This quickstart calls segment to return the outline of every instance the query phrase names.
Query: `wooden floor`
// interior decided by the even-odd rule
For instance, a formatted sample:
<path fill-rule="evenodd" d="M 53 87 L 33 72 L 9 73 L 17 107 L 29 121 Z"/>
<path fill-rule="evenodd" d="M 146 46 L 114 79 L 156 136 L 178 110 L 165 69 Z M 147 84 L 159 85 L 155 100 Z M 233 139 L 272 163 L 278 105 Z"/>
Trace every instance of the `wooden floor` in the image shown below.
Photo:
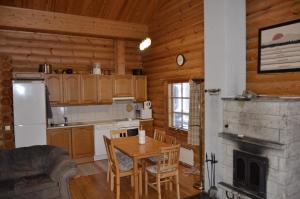
<path fill-rule="evenodd" d="M 106 171 L 99 167 L 99 174 L 92 175 L 88 176 L 83 176 L 76 178 L 71 181 L 70 186 L 72 197 L 72 199 L 115 199 L 115 194 L 110 191 L 109 185 L 106 181 Z M 195 175 L 186 174 L 187 168 L 183 166 L 180 166 L 180 192 L 181 198 L 194 195 L 200 192 L 192 187 L 193 183 L 199 180 L 199 176 Z M 126 178 L 121 178 L 121 199 L 133 199 L 133 193 L 132 189 L 130 185 L 130 179 L 125 177 Z M 172 199 L 176 198 L 176 193 L 174 186 L 173 191 L 167 190 L 162 186 L 162 199 Z M 156 191 L 149 187 L 149 194 L 147 197 L 143 195 L 142 199 L 154 199 L 158 198 Z"/>

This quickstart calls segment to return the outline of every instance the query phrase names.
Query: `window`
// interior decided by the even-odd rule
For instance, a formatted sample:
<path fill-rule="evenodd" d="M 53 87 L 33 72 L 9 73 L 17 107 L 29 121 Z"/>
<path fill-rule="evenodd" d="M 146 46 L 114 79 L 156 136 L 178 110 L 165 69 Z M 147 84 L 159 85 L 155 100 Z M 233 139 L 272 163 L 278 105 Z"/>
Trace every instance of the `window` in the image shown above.
<path fill-rule="evenodd" d="M 169 113 L 169 127 L 175 128 L 177 129 L 188 130 L 189 114 L 189 109 L 190 91 L 190 87 L 188 82 L 183 82 L 181 83 L 175 83 L 169 84 L 168 88 L 169 92 L 168 91 L 169 101 L 169 107 L 168 105 Z"/>

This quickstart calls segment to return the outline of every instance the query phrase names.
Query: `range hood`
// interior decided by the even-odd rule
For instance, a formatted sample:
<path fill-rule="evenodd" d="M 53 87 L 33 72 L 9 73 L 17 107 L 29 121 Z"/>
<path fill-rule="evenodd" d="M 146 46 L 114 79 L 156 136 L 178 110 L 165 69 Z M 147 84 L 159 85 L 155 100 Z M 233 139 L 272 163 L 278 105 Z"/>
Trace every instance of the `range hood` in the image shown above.
<path fill-rule="evenodd" d="M 134 97 L 113 97 L 113 101 L 130 101 L 128 100 L 133 101 L 134 99 Z"/>

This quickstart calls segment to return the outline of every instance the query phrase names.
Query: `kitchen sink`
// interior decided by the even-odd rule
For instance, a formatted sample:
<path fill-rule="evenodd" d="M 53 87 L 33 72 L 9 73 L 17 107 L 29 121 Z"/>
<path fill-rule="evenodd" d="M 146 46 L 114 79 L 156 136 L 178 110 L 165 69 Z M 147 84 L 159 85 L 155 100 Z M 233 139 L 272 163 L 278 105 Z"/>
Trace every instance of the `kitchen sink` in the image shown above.
<path fill-rule="evenodd" d="M 77 126 L 87 124 L 83 122 L 73 122 L 71 123 L 62 123 L 52 124 L 49 126 L 54 127 L 58 127 L 73 126 Z"/>
<path fill-rule="evenodd" d="M 60 123 L 58 124 L 50 124 L 51 127 L 62 127 L 70 125 L 67 123 Z"/>

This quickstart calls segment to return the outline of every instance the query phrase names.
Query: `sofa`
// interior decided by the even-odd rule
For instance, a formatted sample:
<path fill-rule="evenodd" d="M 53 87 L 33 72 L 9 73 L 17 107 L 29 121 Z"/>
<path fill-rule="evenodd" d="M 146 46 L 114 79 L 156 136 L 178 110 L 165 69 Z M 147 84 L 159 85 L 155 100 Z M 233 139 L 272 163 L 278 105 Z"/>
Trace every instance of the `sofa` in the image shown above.
<path fill-rule="evenodd" d="M 69 187 L 69 180 L 77 174 L 77 169 L 75 163 L 70 160 L 67 152 L 60 148 L 48 145 L 39 145 L 37 146 L 23 147 L 10 150 L 0 150 L 0 199 L 48 199 L 52 198 L 59 199 L 66 199 L 71 198 Z"/>

